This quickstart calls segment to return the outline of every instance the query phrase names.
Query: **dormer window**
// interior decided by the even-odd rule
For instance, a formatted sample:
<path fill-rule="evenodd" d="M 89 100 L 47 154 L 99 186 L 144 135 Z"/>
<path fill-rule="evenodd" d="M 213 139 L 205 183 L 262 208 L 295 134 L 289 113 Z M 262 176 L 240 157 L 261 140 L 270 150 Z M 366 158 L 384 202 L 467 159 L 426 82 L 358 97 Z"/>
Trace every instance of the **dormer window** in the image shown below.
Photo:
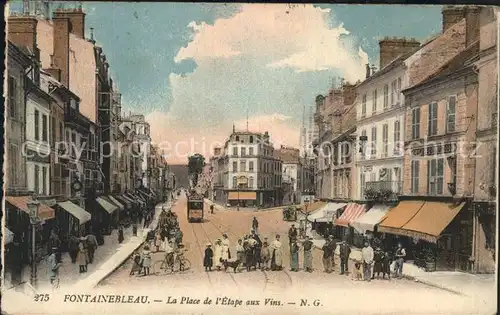
<path fill-rule="evenodd" d="M 239 135 L 238 137 L 237 135 L 235 139 L 237 140 L 235 141 L 237 141 L 241 140 L 240 139 Z"/>
<path fill-rule="evenodd" d="M 253 136 L 250 136 L 249 138 L 249 142 L 252 143 L 253 143 L 253 139 L 254 141 Z"/>

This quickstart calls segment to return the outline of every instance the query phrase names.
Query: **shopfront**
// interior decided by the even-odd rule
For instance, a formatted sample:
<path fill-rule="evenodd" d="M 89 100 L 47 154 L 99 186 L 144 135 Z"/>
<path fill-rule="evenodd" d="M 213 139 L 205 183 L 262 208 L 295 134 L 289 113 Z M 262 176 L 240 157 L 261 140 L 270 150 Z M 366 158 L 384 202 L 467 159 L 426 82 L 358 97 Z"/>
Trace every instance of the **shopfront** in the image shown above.
<path fill-rule="evenodd" d="M 57 224 L 59 231 L 59 235 L 62 239 L 66 239 L 70 235 L 79 236 L 83 236 L 88 233 L 90 228 L 91 214 L 71 201 L 58 202 L 54 207 L 56 211 L 56 218 Z"/>
<path fill-rule="evenodd" d="M 99 222 L 101 223 L 100 229 L 104 235 L 111 235 L 112 226 L 116 224 L 117 217 L 116 215 L 118 207 L 112 204 L 103 198 L 97 196 L 96 201 L 102 210 L 99 214 L 100 218 Z"/>
<path fill-rule="evenodd" d="M 257 202 L 256 204 L 257 196 L 257 195 L 255 191 L 232 191 L 228 193 L 228 203 L 229 203 L 231 207 L 235 207 L 239 205 L 241 207 L 257 207 Z"/>

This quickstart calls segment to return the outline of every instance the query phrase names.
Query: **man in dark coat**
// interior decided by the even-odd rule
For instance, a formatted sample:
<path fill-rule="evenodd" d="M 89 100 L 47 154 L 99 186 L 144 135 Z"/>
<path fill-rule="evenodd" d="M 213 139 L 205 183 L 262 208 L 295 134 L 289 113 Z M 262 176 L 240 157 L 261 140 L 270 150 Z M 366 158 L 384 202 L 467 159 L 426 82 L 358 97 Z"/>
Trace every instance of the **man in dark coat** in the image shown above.
<path fill-rule="evenodd" d="M 289 244 L 291 244 L 295 241 L 297 240 L 298 232 L 295 226 L 295 224 L 292 224 L 289 230 L 288 234 L 289 240 Z"/>
<path fill-rule="evenodd" d="M 351 251 L 351 249 L 349 245 L 344 241 L 340 243 L 339 253 L 340 251 L 340 274 L 343 275 L 344 273 L 348 273 L 348 266 L 349 258 Z"/>
<path fill-rule="evenodd" d="M 253 217 L 252 226 L 252 230 L 257 234 L 258 234 L 258 230 L 259 224 L 258 219 L 257 221 L 256 217 Z"/>
<path fill-rule="evenodd" d="M 204 257 L 204 263 L 205 271 L 211 271 L 211 269 L 213 265 L 213 256 L 214 254 L 210 244 L 209 242 L 206 246 Z"/>
<path fill-rule="evenodd" d="M 257 268 L 257 264 L 259 269 L 261 265 L 261 259 L 260 255 L 262 246 L 262 242 L 257 234 L 255 230 L 252 231 L 252 236 L 251 236 L 256 242 L 254 248 L 254 255 L 253 262 L 255 266 L 256 270 Z"/>

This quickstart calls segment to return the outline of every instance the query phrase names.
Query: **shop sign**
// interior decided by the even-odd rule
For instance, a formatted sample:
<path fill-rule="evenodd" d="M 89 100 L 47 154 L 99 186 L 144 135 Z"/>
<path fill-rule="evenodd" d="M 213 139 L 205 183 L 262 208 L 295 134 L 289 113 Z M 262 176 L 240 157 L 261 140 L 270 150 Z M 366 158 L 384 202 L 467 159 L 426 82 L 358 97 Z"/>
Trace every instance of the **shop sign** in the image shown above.
<path fill-rule="evenodd" d="M 33 150 L 28 149 L 26 150 L 26 154 L 28 161 L 30 161 L 40 163 L 50 163 L 50 157 L 49 155 L 45 156 L 41 155 L 40 153 Z"/>

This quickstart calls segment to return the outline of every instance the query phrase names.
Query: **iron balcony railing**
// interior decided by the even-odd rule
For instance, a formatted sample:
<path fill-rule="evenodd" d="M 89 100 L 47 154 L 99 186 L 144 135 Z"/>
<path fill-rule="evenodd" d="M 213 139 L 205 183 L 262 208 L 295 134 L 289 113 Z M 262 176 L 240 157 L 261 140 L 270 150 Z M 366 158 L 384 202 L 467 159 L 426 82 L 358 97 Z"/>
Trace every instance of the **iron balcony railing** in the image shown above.
<path fill-rule="evenodd" d="M 373 181 L 371 182 L 366 182 L 365 185 L 365 191 L 367 190 L 382 191 L 390 191 L 394 193 L 395 194 L 400 194 L 402 190 L 402 182 L 396 181 Z"/>

